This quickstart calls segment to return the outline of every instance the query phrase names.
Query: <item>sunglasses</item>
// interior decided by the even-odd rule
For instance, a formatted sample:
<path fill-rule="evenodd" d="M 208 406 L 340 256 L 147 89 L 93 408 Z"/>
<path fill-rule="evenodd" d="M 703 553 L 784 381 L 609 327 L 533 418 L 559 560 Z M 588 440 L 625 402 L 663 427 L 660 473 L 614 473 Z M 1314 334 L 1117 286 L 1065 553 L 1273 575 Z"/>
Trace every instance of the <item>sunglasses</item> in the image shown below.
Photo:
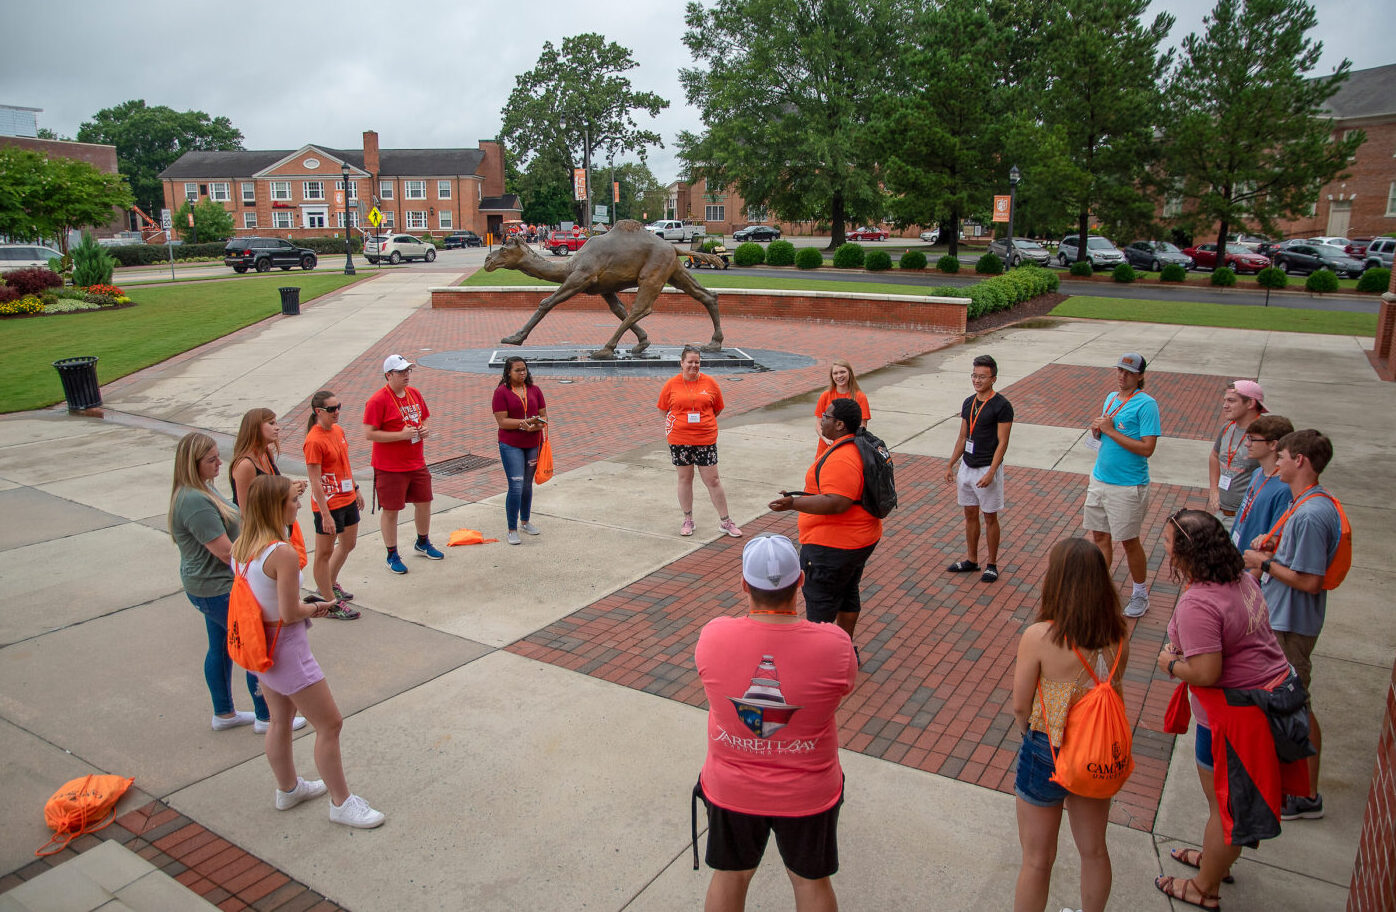
<path fill-rule="evenodd" d="M 335 413 L 339 411 L 342 405 L 336 405 L 334 406 L 329 406 L 319 407 L 319 410 L 329 413 Z"/>
<path fill-rule="evenodd" d="M 1170 516 L 1169 520 L 1185 537 L 1191 544 L 1192 538 L 1186 529 L 1179 523 L 1178 518 L 1185 510 L 1179 510 Z"/>
<path fill-rule="evenodd" d="M 1254 436 L 1247 434 L 1243 439 L 1245 443 L 1250 444 L 1274 442 L 1267 438 Z"/>

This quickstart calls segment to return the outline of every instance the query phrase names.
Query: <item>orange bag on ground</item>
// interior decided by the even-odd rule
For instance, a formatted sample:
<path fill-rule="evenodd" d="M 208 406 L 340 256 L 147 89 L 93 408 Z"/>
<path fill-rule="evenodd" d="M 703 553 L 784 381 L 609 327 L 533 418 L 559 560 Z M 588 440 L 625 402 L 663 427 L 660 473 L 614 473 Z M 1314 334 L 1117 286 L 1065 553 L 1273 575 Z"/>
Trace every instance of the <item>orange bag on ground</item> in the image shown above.
<path fill-rule="evenodd" d="M 290 530 L 289 541 L 296 552 L 298 556 L 299 567 L 303 570 L 306 566 L 308 562 L 308 555 L 303 533 L 297 520 L 291 525 Z"/>
<path fill-rule="evenodd" d="M 269 646 L 267 642 L 262 610 L 246 578 L 247 566 L 239 568 L 234 562 L 235 578 L 230 595 L 227 622 L 227 652 L 234 663 L 248 671 L 256 672 L 268 670 L 273 664 L 274 650 L 283 622 L 278 620 L 276 632 Z"/>
<path fill-rule="evenodd" d="M 1133 771 L 1132 732 L 1122 699 L 1110 683 L 1118 666 L 1121 650 L 1117 652 L 1111 671 L 1104 679 L 1099 678 L 1078 650 L 1072 648 L 1094 682 L 1093 687 L 1069 709 L 1064 729 L 1061 748 L 1052 750 L 1055 770 L 1050 780 L 1075 794 L 1089 798 L 1108 798 L 1118 792 Z M 1039 690 L 1043 719 L 1047 718 L 1045 703 Z"/>
<path fill-rule="evenodd" d="M 534 484 L 542 484 L 554 477 L 554 466 L 553 455 L 547 428 L 543 432 L 543 440 L 540 448 L 534 476 Z"/>
<path fill-rule="evenodd" d="M 37 857 L 51 855 L 61 851 L 79 836 L 104 829 L 115 820 L 115 806 L 133 782 L 133 778 L 111 775 L 92 774 L 69 781 L 56 791 L 46 804 L 44 810 L 45 821 L 54 832 L 54 836 L 34 853 Z M 56 844 L 62 838 L 62 843 L 49 851 L 45 851 Z"/>
<path fill-rule="evenodd" d="M 448 546 L 459 546 L 498 542 L 498 538 L 484 538 L 480 531 L 471 529 L 460 529 L 451 533 L 447 542 Z"/>

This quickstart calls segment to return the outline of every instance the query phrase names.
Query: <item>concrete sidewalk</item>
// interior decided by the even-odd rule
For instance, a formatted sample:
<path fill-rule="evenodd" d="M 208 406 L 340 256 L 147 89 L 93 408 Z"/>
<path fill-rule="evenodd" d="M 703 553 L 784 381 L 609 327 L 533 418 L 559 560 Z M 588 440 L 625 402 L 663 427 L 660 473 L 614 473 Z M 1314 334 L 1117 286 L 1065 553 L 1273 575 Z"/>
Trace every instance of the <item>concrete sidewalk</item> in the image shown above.
<path fill-rule="evenodd" d="M 213 734 L 198 669 L 205 642 L 178 581 L 176 556 L 163 527 L 175 430 L 235 431 L 242 412 L 257 404 L 288 414 L 316 389 L 346 383 L 342 369 L 410 330 L 444 271 L 399 270 L 316 301 L 297 319 L 273 319 L 231 341 L 120 382 L 107 408 L 170 425 L 76 418 L 55 411 L 0 418 L 0 594 L 0 757 L 10 774 L 1 796 L 0 873 L 7 873 L 0 908 L 57 908 L 57 892 L 80 875 L 37 882 L 31 852 L 47 838 L 41 806 L 62 781 L 95 770 L 137 777 L 122 813 L 156 799 L 274 870 L 349 909 L 674 909 L 700 906 L 708 875 L 691 871 L 686 799 L 704 755 L 702 709 L 595 673 L 520 655 L 526 639 L 679 560 L 737 544 L 674 535 L 673 477 L 660 439 L 568 471 L 537 492 L 534 515 L 544 534 L 520 547 L 453 548 L 444 562 L 411 561 L 403 579 L 383 571 L 376 523 L 368 520 L 347 569 L 365 617 L 354 624 L 316 623 L 314 646 L 346 718 L 343 753 L 351 787 L 389 815 L 386 827 L 368 833 L 332 826 L 321 802 L 277 815 L 260 739 L 245 729 Z M 1345 902 L 1396 638 L 1386 613 L 1396 527 L 1387 485 L 1373 485 L 1396 453 L 1396 428 L 1372 416 L 1390 414 L 1392 389 L 1374 378 L 1357 338 L 1053 320 L 1038 328 L 1010 329 L 889 367 L 866 378 L 877 432 L 910 461 L 941 459 L 949 450 L 973 355 L 991 352 L 1001 363 L 1000 389 L 1028 388 L 1043 371 L 1109 367 L 1124 349 L 1144 352 L 1159 391 L 1169 378 L 1259 377 L 1275 410 L 1333 437 L 1336 455 L 1323 480 L 1342 498 L 1356 530 L 1355 570 L 1334 596 L 1315 666 L 1316 704 L 1325 717 L 1324 820 L 1298 822 L 1240 862 L 1226 909 L 1333 909 Z M 847 785 L 838 891 L 846 909 L 978 909 L 1010 906 L 1018 859 L 1013 797 L 1004 790 L 875 755 L 868 745 L 843 751 Z M 1166 857 L 1174 842 L 1198 845 L 1206 812 L 1187 737 L 1177 740 L 1151 825 L 1110 827 L 1114 908 L 1168 909 L 1150 881 L 1157 873 L 1186 873 Z M 768 494 L 802 472 L 812 452 L 812 394 L 723 421 L 723 475 L 735 520 L 765 522 Z M 1076 415 L 1047 411 L 1016 426 L 1008 463 L 1079 492 L 1090 463 Z M 1156 483 L 1194 491 L 1205 482 L 1205 441 L 1185 433 L 1163 439 L 1152 463 Z M 472 503 L 439 497 L 433 530 L 498 527 L 502 495 Z M 789 888 L 772 854 L 753 885 L 749 909 L 790 908 Z M 1065 826 L 1050 908 L 1077 907 L 1075 852 Z M 735 555 L 730 572 L 687 583 L 696 614 L 737 584 Z M 1160 632 L 1170 605 L 1156 605 L 1134 642 Z M 615 642 L 587 645 L 600 663 L 626 647 L 623 630 Z M 200 883 L 219 872 L 180 863 L 180 882 Z M 313 771 L 309 730 L 296 740 L 302 773 Z M 922 558 L 884 547 L 880 560 L 915 564 Z M 215 903 L 240 909 L 247 896 L 227 889 Z M 666 323 L 661 313 L 646 325 L 658 337 Z"/>

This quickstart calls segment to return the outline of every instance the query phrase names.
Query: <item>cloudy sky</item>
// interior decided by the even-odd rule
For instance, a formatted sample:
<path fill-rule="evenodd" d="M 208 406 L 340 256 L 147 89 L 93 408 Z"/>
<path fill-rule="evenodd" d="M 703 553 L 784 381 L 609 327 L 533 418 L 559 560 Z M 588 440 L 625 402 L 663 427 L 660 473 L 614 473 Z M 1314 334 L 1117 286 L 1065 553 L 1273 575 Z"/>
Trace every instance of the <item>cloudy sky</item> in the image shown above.
<path fill-rule="evenodd" d="M 693 63 L 682 43 L 684 4 L 678 0 L 528 0 L 518 3 L 482 3 L 477 0 L 395 2 L 242 0 L 235 4 L 176 0 L 46 0 L 6 5 L 4 19 L 10 39 L 0 57 L 0 103 L 40 108 L 39 125 L 69 137 L 97 111 L 131 99 L 229 117 L 251 149 L 287 149 L 308 143 L 358 148 L 364 129 L 378 130 L 384 148 L 469 147 L 498 133 L 501 111 L 518 75 L 533 66 L 545 39 L 559 44 L 566 36 L 594 30 L 631 49 L 640 66 L 629 74 L 636 89 L 656 92 L 672 103 L 653 123 L 666 145 L 650 154 L 650 165 L 661 182 L 675 179 L 674 139 L 681 130 L 702 128 L 696 112 L 685 104 L 676 71 Z M 1389 0 L 1314 0 L 1321 19 L 1315 35 L 1325 46 L 1318 72 L 1327 74 L 1346 56 L 1356 69 L 1396 63 L 1396 49 L 1389 40 L 1396 15 Z M 1198 29 L 1215 0 L 1154 0 L 1152 11 L 1170 11 L 1178 18 L 1169 44 Z"/>

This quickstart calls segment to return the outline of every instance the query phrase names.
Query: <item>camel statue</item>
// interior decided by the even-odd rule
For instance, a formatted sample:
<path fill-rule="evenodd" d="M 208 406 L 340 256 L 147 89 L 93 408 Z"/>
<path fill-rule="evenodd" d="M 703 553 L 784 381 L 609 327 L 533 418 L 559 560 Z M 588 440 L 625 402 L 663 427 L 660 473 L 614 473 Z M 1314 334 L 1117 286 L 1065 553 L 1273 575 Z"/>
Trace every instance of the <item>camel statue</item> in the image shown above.
<path fill-rule="evenodd" d="M 592 359 L 614 359 L 616 344 L 628 329 L 638 340 L 630 350 L 633 355 L 646 349 L 650 343 L 639 322 L 650 314 L 658 295 L 667 282 L 703 304 L 713 323 L 713 338 L 701 348 L 707 352 L 721 351 L 722 341 L 717 295 L 702 286 L 685 269 L 675 247 L 644 228 L 637 220 L 620 220 L 608 233 L 592 238 L 573 256 L 561 260 L 543 257 L 512 236 L 486 258 L 485 271 L 508 267 L 561 286 L 543 301 L 521 330 L 501 340 L 502 344 L 521 345 L 538 323 L 557 305 L 579 293 L 599 294 L 622 323 L 604 347 L 589 354 Z M 632 307 L 627 311 L 617 296 L 617 292 L 638 288 Z M 688 253 L 716 266 L 723 265 L 721 259 L 710 254 Z"/>

